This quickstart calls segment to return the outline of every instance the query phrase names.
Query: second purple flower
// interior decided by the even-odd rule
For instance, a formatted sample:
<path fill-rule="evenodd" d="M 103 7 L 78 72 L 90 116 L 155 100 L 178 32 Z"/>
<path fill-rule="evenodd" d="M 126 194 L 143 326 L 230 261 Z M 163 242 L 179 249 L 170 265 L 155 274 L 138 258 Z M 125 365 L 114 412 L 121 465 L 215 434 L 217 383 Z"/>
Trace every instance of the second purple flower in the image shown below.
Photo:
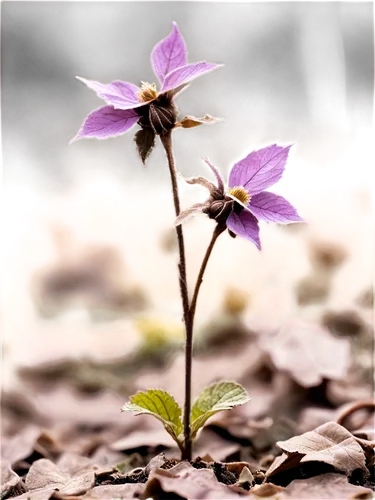
<path fill-rule="evenodd" d="M 249 240 L 261 250 L 258 221 L 262 221 L 286 224 L 294 222 L 304 222 L 295 209 L 286 199 L 279 195 L 264 190 L 270 187 L 282 178 L 289 152 L 291 146 L 283 147 L 275 144 L 252 152 L 234 165 L 230 172 L 228 190 L 225 189 L 223 179 L 218 169 L 208 160 L 204 160 L 211 169 L 216 178 L 217 185 L 202 176 L 185 180 L 191 184 L 200 184 L 209 190 L 210 195 L 207 201 L 196 204 L 181 213 L 176 220 L 176 225 L 180 224 L 196 214 L 203 213 L 207 215 L 218 223 L 226 226 L 232 236 L 238 235 Z"/>

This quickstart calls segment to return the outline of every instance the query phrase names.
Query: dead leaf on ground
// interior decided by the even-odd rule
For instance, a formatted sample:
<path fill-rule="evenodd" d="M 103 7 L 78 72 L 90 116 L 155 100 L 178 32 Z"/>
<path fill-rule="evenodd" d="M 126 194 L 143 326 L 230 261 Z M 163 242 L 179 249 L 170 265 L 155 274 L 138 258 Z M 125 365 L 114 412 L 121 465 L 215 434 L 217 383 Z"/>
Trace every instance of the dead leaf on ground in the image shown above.
<path fill-rule="evenodd" d="M 158 469 L 150 474 L 150 476 L 146 484 L 145 497 L 160 498 L 165 498 L 165 493 L 175 493 L 185 498 L 190 498 L 196 500 L 205 499 L 210 500 L 217 500 L 221 499 L 226 500 L 242 498 L 242 495 L 233 491 L 225 485 L 218 482 L 213 471 L 208 469 L 196 469 L 186 462 L 181 463 L 169 470 Z"/>
<path fill-rule="evenodd" d="M 374 498 L 370 489 L 350 484 L 344 475 L 332 473 L 327 473 L 318 476 L 303 480 L 295 480 L 290 483 L 283 492 L 282 499 L 289 500 L 289 499 L 302 500 L 325 500 L 323 499 L 352 500 L 359 499 L 364 500 Z"/>
<path fill-rule="evenodd" d="M 34 445 L 41 433 L 41 429 L 33 424 L 25 428 L 17 435 L 10 437 L 2 437 L 2 459 L 11 465 L 28 457 L 34 450 Z"/>
<path fill-rule="evenodd" d="M 289 470 L 298 467 L 300 463 L 302 456 L 297 453 L 288 455 L 287 453 L 283 453 L 283 454 L 275 458 L 266 472 L 266 477 L 269 478 L 273 477 L 281 473 L 284 473 Z"/>
<path fill-rule="evenodd" d="M 61 460 L 62 469 L 47 459 L 40 459 L 33 463 L 26 477 L 25 483 L 28 490 L 35 496 L 34 490 L 51 489 L 57 489 L 63 493 L 71 495 L 81 495 L 94 486 L 95 482 L 95 476 L 92 465 L 83 465 L 83 460 L 86 464 L 87 458 L 79 457 L 75 463 L 71 461 L 71 457 L 65 460 Z"/>
<path fill-rule="evenodd" d="M 86 494 L 83 499 L 117 499 L 123 498 L 128 499 L 139 498 L 143 493 L 146 487 L 144 483 L 137 483 L 133 484 L 127 483 L 129 484 L 107 485 L 97 486 L 88 492 Z"/>
<path fill-rule="evenodd" d="M 39 488 L 32 491 L 32 492 L 28 491 L 19 496 L 11 498 L 13 500 L 49 500 L 55 491 L 56 491 L 53 486 L 49 487 L 48 485 L 47 487 Z"/>
<path fill-rule="evenodd" d="M 12 497 L 23 494 L 27 490 L 21 478 L 12 470 L 8 467 L 6 463 L 2 462 L 1 467 L 1 481 L 0 498 L 7 498 Z"/>
<path fill-rule="evenodd" d="M 348 339 L 341 339 L 333 337 L 326 329 L 310 323 L 296 321 L 292 321 L 283 326 L 275 336 L 266 338 L 261 344 L 264 351 L 268 353 L 277 369 L 285 371 L 298 383 L 304 387 L 312 387 L 321 383 L 324 378 L 331 379 L 342 379 L 346 374 L 351 361 L 350 346 Z"/>
<path fill-rule="evenodd" d="M 275 495 L 279 495 L 279 494 L 285 489 L 281 487 L 271 483 L 265 483 L 263 484 L 254 486 L 251 491 L 252 494 L 256 495 L 256 498 L 261 498 L 261 499 L 265 498 L 266 500 Z M 277 499 L 281 497 L 279 496 L 278 496 Z"/>
<path fill-rule="evenodd" d="M 289 455 L 293 455 L 297 454 L 301 455 L 300 463 L 315 461 L 322 462 L 332 465 L 337 470 L 349 475 L 356 469 L 361 469 L 368 476 L 368 471 L 366 467 L 365 455 L 361 446 L 350 432 L 335 422 L 329 422 L 314 430 L 301 435 L 293 437 L 286 441 L 280 441 L 276 443 L 281 450 Z"/>

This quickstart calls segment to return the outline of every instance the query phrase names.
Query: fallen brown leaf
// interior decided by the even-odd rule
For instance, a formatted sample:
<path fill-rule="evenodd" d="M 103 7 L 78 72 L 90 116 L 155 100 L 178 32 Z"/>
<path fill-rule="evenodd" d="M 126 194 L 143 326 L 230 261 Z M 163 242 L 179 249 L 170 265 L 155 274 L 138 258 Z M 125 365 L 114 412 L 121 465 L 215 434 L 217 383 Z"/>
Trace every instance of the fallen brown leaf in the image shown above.
<path fill-rule="evenodd" d="M 208 469 L 196 469 L 186 462 L 182 462 L 169 470 L 158 469 L 151 473 L 146 485 L 146 489 L 144 494 L 146 498 L 164 498 L 166 493 L 176 493 L 182 497 L 196 500 L 205 499 L 217 500 L 222 499 L 228 500 L 242 498 L 242 495 L 233 491 L 225 485 L 218 482 L 213 471 Z"/>
<path fill-rule="evenodd" d="M 251 491 L 256 497 L 269 499 L 267 498 L 272 497 L 277 494 L 278 494 L 284 490 L 285 489 L 281 487 L 271 483 L 265 483 L 263 484 L 254 486 Z M 281 497 L 276 497 L 279 498 Z"/>
<path fill-rule="evenodd" d="M 337 470 L 349 475 L 356 469 L 360 469 L 368 476 L 368 471 L 366 467 L 365 455 L 361 446 L 350 432 L 335 422 L 328 422 L 314 430 L 301 435 L 293 437 L 286 441 L 280 441 L 276 443 L 281 450 L 289 455 L 299 454 L 301 456 L 300 463 L 313 461 L 324 462 L 333 466 Z"/>
<path fill-rule="evenodd" d="M 97 486 L 92 489 L 85 494 L 84 499 L 101 499 L 99 500 L 108 499 L 117 499 L 121 498 L 128 499 L 139 498 L 143 493 L 146 487 L 145 484 L 141 483 L 131 484 L 130 483 L 126 484 L 108 485 Z"/>
<path fill-rule="evenodd" d="M 35 443 L 40 435 L 41 431 L 39 427 L 32 425 L 26 427 L 18 434 L 12 437 L 2 437 L 2 460 L 12 465 L 21 460 L 25 459 L 33 452 Z"/>
<path fill-rule="evenodd" d="M 294 480 L 285 489 L 281 498 L 287 500 L 291 499 L 300 500 L 304 499 L 309 500 L 314 500 L 335 499 L 340 500 L 369 499 L 374 498 L 370 489 L 348 483 L 347 479 L 344 475 L 332 473 L 318 475 L 318 476 L 303 480 Z"/>
<path fill-rule="evenodd" d="M 52 495 L 56 491 L 53 486 L 49 487 L 45 487 L 36 489 L 31 492 L 30 491 L 26 492 L 19 496 L 11 498 L 13 499 L 11 500 L 49 500 Z"/>
<path fill-rule="evenodd" d="M 335 338 L 325 328 L 305 322 L 293 321 L 283 326 L 275 336 L 266 338 L 261 344 L 264 351 L 268 353 L 276 368 L 287 372 L 298 383 L 304 387 L 312 387 L 321 383 L 324 378 L 331 379 L 340 379 L 346 376 L 351 360 L 349 339 Z"/>
<path fill-rule="evenodd" d="M 33 463 L 26 477 L 25 483 L 28 490 L 34 494 L 34 490 L 50 489 L 52 490 L 57 489 L 63 493 L 71 495 L 78 495 L 86 493 L 86 491 L 94 486 L 95 482 L 95 476 L 91 466 L 82 466 L 82 460 L 75 464 L 69 464 L 69 459 L 66 460 L 65 467 L 62 460 L 63 470 L 48 459 L 40 459 Z M 88 460 L 83 457 L 79 457 L 83 460 Z"/>
<path fill-rule="evenodd" d="M 299 466 L 302 456 L 297 453 L 288 455 L 286 452 L 281 455 L 276 457 L 266 472 L 266 478 L 270 478 L 276 475 Z"/>
<path fill-rule="evenodd" d="M 3 499 L 23 494 L 27 490 L 22 480 L 14 471 L 7 467 L 6 463 L 1 463 L 1 483 L 0 498 Z"/>

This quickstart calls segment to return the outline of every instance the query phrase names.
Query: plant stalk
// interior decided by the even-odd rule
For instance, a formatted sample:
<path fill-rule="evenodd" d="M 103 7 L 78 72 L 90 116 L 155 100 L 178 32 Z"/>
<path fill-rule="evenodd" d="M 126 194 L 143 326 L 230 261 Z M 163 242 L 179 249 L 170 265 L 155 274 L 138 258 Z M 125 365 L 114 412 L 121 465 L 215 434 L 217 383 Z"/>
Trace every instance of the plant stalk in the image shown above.
<path fill-rule="evenodd" d="M 203 281 L 203 276 L 209 259 L 214 246 L 217 239 L 220 235 L 226 228 L 226 224 L 218 224 L 215 228 L 209 245 L 207 249 L 203 260 L 201 266 L 197 279 L 192 300 L 189 311 L 191 327 L 193 328 L 196 306 L 198 296 L 201 285 Z"/>
<path fill-rule="evenodd" d="M 189 320 L 186 340 L 185 363 L 185 379 L 186 395 L 188 395 L 185 400 L 184 414 L 185 449 L 182 457 L 183 459 L 192 460 L 192 441 L 190 437 L 191 390 L 192 374 L 193 341 L 193 329 L 196 305 L 200 287 L 203 281 L 203 276 L 209 259 L 215 243 L 218 237 L 226 228 L 225 224 L 224 224 L 215 228 L 213 235 L 201 265 L 194 291 L 192 301 L 189 310 Z M 185 433 L 187 428 L 189 434 Z"/>
<path fill-rule="evenodd" d="M 179 259 L 178 267 L 179 271 L 179 282 L 183 308 L 183 316 L 185 327 L 185 392 L 184 415 L 184 447 L 182 451 L 182 459 L 192 460 L 192 444 L 190 436 L 191 388 L 192 350 L 192 342 L 193 334 L 192 325 L 190 320 L 189 303 L 186 275 L 186 263 L 183 233 L 181 225 L 175 227 L 178 241 Z M 166 134 L 160 135 L 160 138 L 166 153 L 170 173 L 176 217 L 180 214 L 180 204 L 176 170 L 172 145 L 172 131 L 168 131 Z"/>
<path fill-rule="evenodd" d="M 185 391 L 184 414 L 184 445 L 182 451 L 182 460 L 192 460 L 192 445 L 190 424 L 191 402 L 192 368 L 193 346 L 193 327 L 197 300 L 204 273 L 209 259 L 215 243 L 218 237 L 226 228 L 226 224 L 220 225 L 218 224 L 215 229 L 211 240 L 201 265 L 190 306 L 189 301 L 186 276 L 186 263 L 183 233 L 181 225 L 176 226 L 179 254 L 179 282 L 183 308 L 183 317 L 185 325 Z M 171 178 L 174 204 L 177 217 L 180 213 L 180 204 L 177 180 L 177 173 L 173 153 L 171 131 L 169 131 L 165 134 L 159 136 L 166 153 Z"/>

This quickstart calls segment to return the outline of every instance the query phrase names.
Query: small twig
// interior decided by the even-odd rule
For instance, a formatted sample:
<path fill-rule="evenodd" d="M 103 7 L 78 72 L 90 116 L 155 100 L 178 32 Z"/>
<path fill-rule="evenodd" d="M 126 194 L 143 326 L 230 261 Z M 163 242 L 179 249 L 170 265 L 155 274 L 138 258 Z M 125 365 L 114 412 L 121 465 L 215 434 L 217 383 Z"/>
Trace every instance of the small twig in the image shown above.
<path fill-rule="evenodd" d="M 337 418 L 337 423 L 345 427 L 344 423 L 346 419 L 354 413 L 360 410 L 375 410 L 375 400 L 365 400 L 363 401 L 358 401 L 352 404 L 347 408 L 341 412 L 341 413 Z"/>

